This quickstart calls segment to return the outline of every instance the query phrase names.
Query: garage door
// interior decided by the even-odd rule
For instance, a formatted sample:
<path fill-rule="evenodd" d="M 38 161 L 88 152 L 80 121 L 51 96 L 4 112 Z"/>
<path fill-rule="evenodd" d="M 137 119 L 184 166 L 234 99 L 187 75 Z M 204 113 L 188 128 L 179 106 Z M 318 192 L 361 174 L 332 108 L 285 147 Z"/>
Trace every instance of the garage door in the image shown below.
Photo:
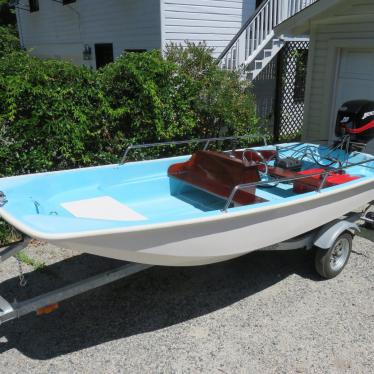
<path fill-rule="evenodd" d="M 337 111 L 345 101 L 363 99 L 374 100 L 374 50 L 350 49 L 345 49 L 342 51 L 337 83 L 336 98 L 336 104 L 334 110 L 333 116 L 336 116 Z"/>

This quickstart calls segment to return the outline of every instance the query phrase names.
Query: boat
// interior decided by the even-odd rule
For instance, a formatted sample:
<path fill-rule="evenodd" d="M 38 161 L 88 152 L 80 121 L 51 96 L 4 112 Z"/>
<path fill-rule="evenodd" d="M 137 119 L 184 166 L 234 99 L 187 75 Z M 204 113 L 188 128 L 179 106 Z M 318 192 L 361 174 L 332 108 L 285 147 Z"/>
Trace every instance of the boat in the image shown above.
<path fill-rule="evenodd" d="M 231 137 L 130 146 L 120 164 L 9 177 L 0 179 L 0 216 L 25 236 L 46 241 L 58 246 L 96 255 L 148 265 L 185 266 L 205 265 L 231 259 L 296 237 L 322 226 L 351 211 L 374 201 L 374 156 L 362 150 L 359 136 L 363 133 L 371 139 L 374 126 L 374 112 L 358 123 L 347 119 L 347 109 L 352 110 L 352 105 L 340 110 L 346 114 L 338 122 L 340 140 L 331 145 L 297 142 L 218 151 L 208 149 L 214 143 L 238 139 Z M 204 143 L 204 148 L 190 155 L 132 162 L 127 162 L 128 153 L 140 148 L 194 143 Z"/>

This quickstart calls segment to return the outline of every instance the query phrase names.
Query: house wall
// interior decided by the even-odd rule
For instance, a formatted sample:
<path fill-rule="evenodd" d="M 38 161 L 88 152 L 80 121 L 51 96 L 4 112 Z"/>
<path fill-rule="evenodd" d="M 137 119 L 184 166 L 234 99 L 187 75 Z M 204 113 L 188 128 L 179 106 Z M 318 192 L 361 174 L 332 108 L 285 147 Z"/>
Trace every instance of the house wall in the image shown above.
<path fill-rule="evenodd" d="M 95 0 L 79 0 L 75 3 L 63 6 L 60 2 L 49 0 L 39 0 L 40 10 L 32 13 L 18 9 L 17 14 L 20 32 L 24 47 L 31 50 L 32 54 L 44 57 L 66 58 L 78 64 L 84 64 L 95 67 L 94 43 L 113 43 L 114 58 L 118 56 L 126 49 L 149 49 L 160 48 L 161 42 L 160 0 L 107 0 L 103 1 Z M 93 56 L 92 61 L 83 61 L 82 53 L 85 44 L 91 45 Z M 21 0 L 21 4 L 27 5 L 29 1 Z"/>
<path fill-rule="evenodd" d="M 40 10 L 32 13 L 24 10 L 17 9 L 17 17 L 22 41 L 25 48 L 30 49 L 31 53 L 40 57 L 66 58 L 77 64 L 84 64 L 95 68 L 94 43 L 113 43 L 114 57 L 118 56 L 126 49 L 150 49 L 159 48 L 170 42 L 181 43 L 188 39 L 195 42 L 204 41 L 210 46 L 215 48 L 215 56 L 220 53 L 240 28 L 243 23 L 255 9 L 256 0 L 106 0 L 105 2 L 97 0 L 78 0 L 74 3 L 63 6 L 60 2 L 51 0 L 39 0 Z M 83 49 L 86 44 L 91 46 L 93 56 L 91 61 L 84 61 L 82 55 Z M 20 7 L 28 8 L 28 0 L 20 0 Z"/>
<path fill-rule="evenodd" d="M 352 0 L 342 5 L 328 16 L 328 21 L 314 20 L 311 25 L 311 44 L 309 56 L 305 109 L 304 138 L 309 140 L 332 139 L 336 115 L 336 87 L 341 51 L 345 48 L 374 49 L 374 24 L 372 20 L 374 16 L 374 3 L 369 0 Z"/>
<path fill-rule="evenodd" d="M 161 0 L 162 11 L 163 17 L 162 18 L 163 44 L 175 43 L 182 44 L 187 40 L 194 42 L 206 42 L 207 45 L 214 48 L 214 55 L 218 56 L 223 50 L 239 30 L 242 25 L 255 10 L 256 0 Z"/>

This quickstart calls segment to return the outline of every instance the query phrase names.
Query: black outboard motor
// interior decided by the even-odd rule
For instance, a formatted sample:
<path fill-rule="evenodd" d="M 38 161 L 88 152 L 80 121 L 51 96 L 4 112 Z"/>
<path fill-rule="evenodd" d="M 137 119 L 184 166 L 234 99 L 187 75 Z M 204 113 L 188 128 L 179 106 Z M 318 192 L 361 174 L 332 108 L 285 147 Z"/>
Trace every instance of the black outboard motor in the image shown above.
<path fill-rule="evenodd" d="M 339 137 L 343 137 L 345 135 L 350 135 L 352 141 L 357 142 L 367 143 L 374 138 L 374 101 L 364 100 L 357 100 L 344 103 L 338 112 L 335 134 Z"/>

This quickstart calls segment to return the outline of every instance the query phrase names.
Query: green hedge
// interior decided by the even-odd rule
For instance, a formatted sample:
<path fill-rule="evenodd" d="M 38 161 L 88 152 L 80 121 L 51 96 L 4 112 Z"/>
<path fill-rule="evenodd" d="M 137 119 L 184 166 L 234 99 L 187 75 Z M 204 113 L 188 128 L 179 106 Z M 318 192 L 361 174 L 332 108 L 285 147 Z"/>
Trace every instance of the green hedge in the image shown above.
<path fill-rule="evenodd" d="M 179 139 L 258 132 L 258 123 L 255 112 L 255 105 L 249 84 L 234 73 L 226 72 L 219 69 L 210 54 L 210 50 L 203 46 L 190 45 L 185 49 L 178 46 L 169 46 L 164 59 L 159 51 L 140 53 L 127 53 L 97 72 L 62 61 L 41 60 L 22 51 L 9 52 L 0 58 L 0 176 L 79 167 L 117 161 L 127 145 L 135 143 L 154 142 Z M 167 151 L 160 150 L 161 155 Z"/>
<path fill-rule="evenodd" d="M 20 45 L 16 29 L 13 25 L 2 25 L 1 22 L 1 17 L 0 20 L 0 58 L 20 49 Z"/>

